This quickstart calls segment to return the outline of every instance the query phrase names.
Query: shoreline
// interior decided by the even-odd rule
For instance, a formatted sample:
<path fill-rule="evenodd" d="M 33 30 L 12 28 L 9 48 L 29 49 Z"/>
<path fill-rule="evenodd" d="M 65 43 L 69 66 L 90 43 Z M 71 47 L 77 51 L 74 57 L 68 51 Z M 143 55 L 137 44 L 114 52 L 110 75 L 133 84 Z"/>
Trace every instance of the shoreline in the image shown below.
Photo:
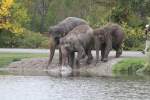
<path fill-rule="evenodd" d="M 45 71 L 50 72 L 50 73 L 59 75 L 61 74 L 60 70 L 61 68 L 62 67 L 58 66 L 58 52 L 57 49 L 53 60 L 51 65 L 50 65 L 48 70 L 45 70 L 46 64 L 47 66 L 48 58 L 49 57 L 39 58 L 29 58 L 23 59 L 20 61 L 13 62 L 8 65 L 8 67 L 4 68 L 0 68 L 0 71 L 5 71 L 3 70 L 12 71 L 19 71 L 19 73 L 24 72 L 30 71 L 33 72 L 44 72 L 45 74 Z M 100 61 L 95 67 L 94 63 L 95 59 L 93 61 L 92 64 L 88 65 L 81 65 L 80 69 L 77 72 L 81 73 L 78 75 L 80 76 L 113 76 L 112 70 L 112 66 L 122 60 L 126 58 L 136 58 L 136 57 L 140 58 L 145 56 L 140 52 L 135 51 L 124 51 L 121 57 L 117 58 L 115 58 L 115 52 L 113 51 L 111 51 L 109 55 L 109 57 L 108 62 L 104 62 L 106 63 Z M 95 51 L 92 51 L 92 53 L 94 57 L 95 58 Z M 25 74 L 27 73 L 23 73 Z"/>

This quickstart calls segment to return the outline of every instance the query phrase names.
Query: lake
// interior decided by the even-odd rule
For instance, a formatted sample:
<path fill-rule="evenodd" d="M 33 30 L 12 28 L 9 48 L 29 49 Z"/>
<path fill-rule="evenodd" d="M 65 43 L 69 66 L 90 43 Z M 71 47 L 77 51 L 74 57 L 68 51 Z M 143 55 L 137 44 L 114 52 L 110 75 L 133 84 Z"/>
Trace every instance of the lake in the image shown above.
<path fill-rule="evenodd" d="M 17 75 L 11 74 L 5 74 L 1 72 L 3 74 L 1 75 L 0 76 L 0 99 L 3 100 L 105 100 L 150 100 L 150 78 L 148 77 L 132 77 L 134 76 L 126 77 L 56 77 L 50 76 L 47 74 L 43 75 L 41 74 L 32 75 L 16 74 Z"/>

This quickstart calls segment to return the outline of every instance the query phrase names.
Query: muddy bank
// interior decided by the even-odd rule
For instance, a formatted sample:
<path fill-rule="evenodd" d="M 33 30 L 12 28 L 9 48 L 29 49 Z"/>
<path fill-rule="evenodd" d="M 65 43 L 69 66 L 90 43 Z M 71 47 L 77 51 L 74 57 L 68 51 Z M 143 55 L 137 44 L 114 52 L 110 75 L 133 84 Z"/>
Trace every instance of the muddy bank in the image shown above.
<path fill-rule="evenodd" d="M 1 69 L 0 70 L 8 70 L 9 72 L 11 71 L 13 73 L 17 71 L 18 74 L 29 75 L 35 75 L 33 74 L 43 75 L 48 74 L 58 76 L 62 74 L 61 71 L 62 67 L 58 66 L 58 53 L 55 54 L 57 55 L 55 55 L 51 65 L 49 66 L 48 70 L 45 69 L 47 65 L 48 59 L 49 58 L 37 58 L 23 59 L 20 61 L 14 62 L 10 64 L 7 68 Z M 78 72 L 78 75 L 81 76 L 112 76 L 112 66 L 118 62 L 125 58 L 131 58 L 140 57 L 144 57 L 144 55 L 140 52 L 134 52 L 126 51 L 128 52 L 123 52 L 122 56 L 119 58 L 115 58 L 115 52 L 111 52 L 109 55 L 109 59 L 107 63 L 104 63 L 100 61 L 99 62 L 96 66 L 93 64 L 95 60 L 93 60 L 93 63 L 89 65 L 84 65 L 82 64 L 78 70 L 74 70 L 74 72 Z M 95 56 L 93 52 L 94 58 Z"/>
<path fill-rule="evenodd" d="M 14 62 L 9 65 L 7 69 L 7 70 L 11 70 L 11 72 L 16 72 L 16 69 L 21 75 L 21 73 L 29 75 L 27 74 L 30 74 L 39 73 L 43 75 L 47 74 L 58 75 L 62 74 L 60 70 L 61 70 L 61 69 L 60 65 L 59 67 L 56 61 L 57 61 L 59 60 L 54 60 L 52 64 L 49 67 L 47 71 L 45 68 L 46 67 L 48 60 L 48 58 L 33 58 L 31 59 L 23 59 L 20 61 Z M 78 74 L 78 75 L 83 76 L 112 76 L 112 66 L 122 59 L 123 58 L 116 58 L 110 57 L 109 61 L 107 63 L 99 62 L 96 66 L 93 64 L 88 65 L 84 65 L 82 64 L 80 68 L 77 70 L 73 70 L 79 73 Z"/>

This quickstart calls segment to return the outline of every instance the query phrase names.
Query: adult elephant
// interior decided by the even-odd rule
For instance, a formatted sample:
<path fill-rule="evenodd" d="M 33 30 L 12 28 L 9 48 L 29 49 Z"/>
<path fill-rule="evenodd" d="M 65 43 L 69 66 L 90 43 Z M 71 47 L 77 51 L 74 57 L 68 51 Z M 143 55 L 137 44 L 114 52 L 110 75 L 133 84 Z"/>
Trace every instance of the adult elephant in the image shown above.
<path fill-rule="evenodd" d="M 81 59 L 86 58 L 87 58 L 86 61 L 90 60 L 92 56 L 91 53 L 92 47 L 93 41 L 94 43 L 94 38 L 93 29 L 88 25 L 80 25 L 76 27 L 71 31 L 64 37 L 60 39 L 60 46 L 59 46 L 61 50 L 63 59 L 62 60 L 62 66 L 66 66 L 68 65 L 73 68 L 75 52 L 77 52 L 77 60 L 76 58 L 77 63 L 75 64 L 79 64 L 76 66 L 79 66 L 80 62 Z"/>
<path fill-rule="evenodd" d="M 63 37 L 67 34 L 74 28 L 77 26 L 82 25 L 88 24 L 85 20 L 75 17 L 69 17 L 60 22 L 56 25 L 49 28 L 49 33 L 51 40 L 52 44 L 51 42 L 50 51 L 50 52 L 48 64 L 49 65 L 52 61 L 55 51 L 56 47 L 59 45 L 59 41 L 61 37 Z M 60 64 L 62 59 L 61 55 L 61 51 L 59 49 L 59 62 Z"/>
<path fill-rule="evenodd" d="M 122 53 L 122 45 L 124 38 L 124 33 L 120 25 L 112 23 L 109 23 L 100 28 L 95 29 L 94 31 L 95 41 L 96 57 L 96 62 L 98 62 L 99 58 L 99 49 L 101 49 L 101 61 L 105 61 L 104 62 L 108 61 L 108 55 L 110 51 L 112 48 L 116 50 L 116 57 L 120 57 L 120 56 Z"/>

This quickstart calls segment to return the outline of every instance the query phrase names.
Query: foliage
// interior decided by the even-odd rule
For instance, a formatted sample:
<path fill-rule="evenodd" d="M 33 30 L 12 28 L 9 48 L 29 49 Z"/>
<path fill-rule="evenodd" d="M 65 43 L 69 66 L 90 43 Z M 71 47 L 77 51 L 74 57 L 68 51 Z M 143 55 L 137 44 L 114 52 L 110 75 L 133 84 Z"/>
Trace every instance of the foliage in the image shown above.
<path fill-rule="evenodd" d="M 144 47 L 144 45 L 143 45 L 145 41 L 143 37 L 144 35 L 144 30 L 143 32 L 142 28 L 138 27 L 133 28 L 133 27 L 128 26 L 127 23 L 123 23 L 122 26 L 123 29 L 125 33 L 124 48 L 126 50 L 142 50 Z"/>
<path fill-rule="evenodd" d="M 48 48 L 48 41 L 47 43 L 48 39 L 48 38 L 43 36 L 39 33 L 36 33 L 26 30 L 23 37 L 19 39 L 19 47 L 26 48 L 39 48 L 43 46 L 46 48 Z"/>
<path fill-rule="evenodd" d="M 143 73 L 150 74 L 150 53 L 147 53 L 146 56 L 146 62 L 144 66 L 144 67 L 139 70 L 138 69 L 138 73 Z"/>
<path fill-rule="evenodd" d="M 145 63 L 144 59 L 138 58 L 133 58 L 135 59 L 131 58 L 127 58 L 129 59 L 125 59 L 119 62 L 113 66 L 113 73 L 116 74 L 135 74 L 137 70 L 138 70 L 144 67 L 144 63 Z"/>
<path fill-rule="evenodd" d="M 29 33 L 24 31 L 30 30 L 30 32 L 35 33 L 43 32 L 48 31 L 49 26 L 51 26 L 57 23 L 67 17 L 70 16 L 80 17 L 88 21 L 89 23 L 93 28 L 98 27 L 105 24 L 109 22 L 114 22 L 118 23 L 123 26 L 124 30 L 126 34 L 126 39 L 124 45 L 124 49 L 129 50 L 133 49 L 136 50 L 140 50 L 145 47 L 144 46 L 143 32 L 145 24 L 147 24 L 150 20 L 149 15 L 150 17 L 150 0 L 1 0 L 0 7 L 0 41 L 0 45 L 1 47 L 19 47 L 18 43 L 20 38 L 21 39 L 26 37 L 26 43 L 24 43 L 30 47 L 35 47 L 35 41 L 39 39 L 40 35 L 33 35 L 32 39 L 28 37 L 28 41 L 34 40 L 33 45 L 31 46 L 31 44 L 27 43 L 27 36 L 23 35 L 24 34 Z M 45 47 L 48 44 L 44 44 L 48 41 L 46 40 L 41 44 Z M 3 46 L 2 45 L 4 42 Z M 28 46 L 23 46 L 26 47 Z"/>
<path fill-rule="evenodd" d="M 129 12 L 130 13 L 128 9 L 120 7 L 119 5 L 118 7 L 114 7 L 111 12 L 111 17 L 110 17 L 112 21 L 118 23 L 127 22 L 129 16 Z"/>
<path fill-rule="evenodd" d="M 25 30 L 21 33 L 24 33 L 19 35 L 17 33 L 17 35 L 11 32 L 6 30 L 2 30 L 0 33 L 0 42 L 1 40 L 0 45 L 0 47 L 8 48 L 12 48 L 16 47 L 21 48 L 48 48 L 48 42 L 49 44 L 48 39 L 48 38 L 43 36 L 39 33 L 37 33 L 27 30 Z"/>
<path fill-rule="evenodd" d="M 12 18 L 13 12 L 12 14 L 11 9 L 14 9 L 12 8 L 14 4 L 14 0 L 2 0 L 2 2 L 0 4 L 0 29 L 5 29 L 10 31 L 14 33 L 22 32 L 23 29 L 22 28 L 20 24 L 18 22 L 17 24 L 14 18 Z M 21 16 L 16 16 L 19 17 Z"/>
<path fill-rule="evenodd" d="M 0 8 L 2 8 L 0 10 L 0 14 L 2 17 L 7 16 L 10 14 L 9 11 L 9 10 L 11 7 L 13 3 L 13 0 L 2 0 Z"/>
<path fill-rule="evenodd" d="M 149 14 L 150 9 L 149 11 L 150 1 L 148 0 L 117 0 L 116 5 L 116 6 L 112 9 L 111 20 L 118 23 L 126 22 L 128 25 L 132 26 L 136 26 L 136 27 L 145 25 L 147 22 L 146 16 L 149 16 L 150 12 Z M 131 21 L 134 20 L 135 20 L 136 18 L 136 21 Z"/>
<path fill-rule="evenodd" d="M 47 54 L 34 54 L 26 53 L 28 54 L 24 53 L 0 53 L 0 67 L 3 67 L 14 61 L 16 61 L 20 60 L 24 58 L 32 58 L 43 57 L 47 57 Z"/>
<path fill-rule="evenodd" d="M 18 40 L 17 42 L 18 38 L 19 38 L 23 35 L 18 35 L 17 33 L 17 35 L 7 30 L 2 29 L 4 30 L 0 30 L 0 47 L 3 48 L 9 48 L 18 47 L 18 42 L 17 44 Z"/>

